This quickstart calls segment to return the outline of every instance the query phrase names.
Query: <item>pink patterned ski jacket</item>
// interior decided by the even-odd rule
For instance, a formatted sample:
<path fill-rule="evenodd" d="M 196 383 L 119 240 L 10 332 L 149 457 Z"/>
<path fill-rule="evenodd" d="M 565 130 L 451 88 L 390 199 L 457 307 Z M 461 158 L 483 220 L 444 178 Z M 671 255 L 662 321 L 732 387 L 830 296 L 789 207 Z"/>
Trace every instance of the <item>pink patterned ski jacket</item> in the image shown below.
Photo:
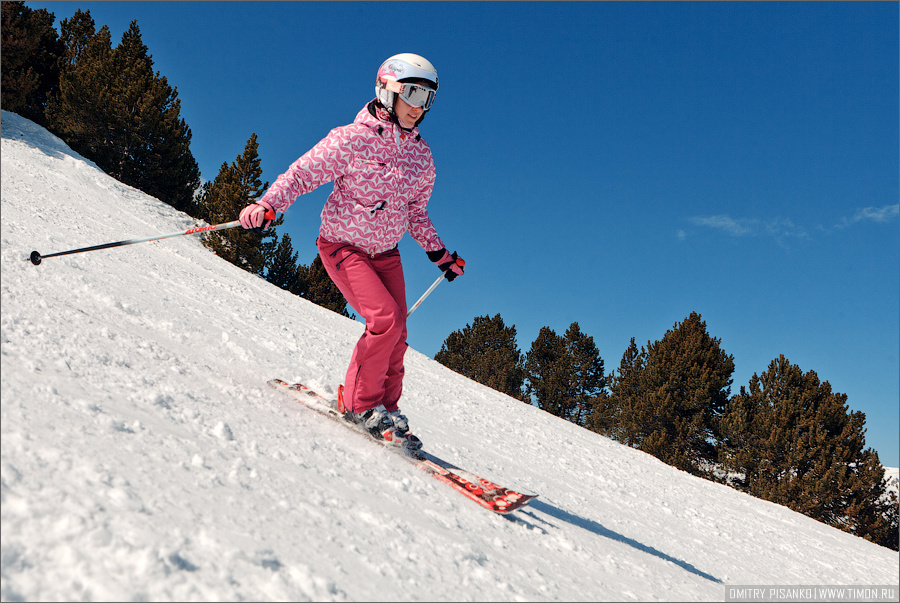
<path fill-rule="evenodd" d="M 418 128 L 406 133 L 388 119 L 385 111 L 371 102 L 359 112 L 352 124 L 336 128 L 278 177 L 261 199 L 267 202 L 278 212 L 285 212 L 298 197 L 330 181 L 335 181 L 334 187 L 321 213 L 320 237 L 329 241 L 350 243 L 372 255 L 393 249 L 407 231 L 425 251 L 435 251 L 445 247 L 428 216 L 426 208 L 435 182 L 435 169 L 429 146 L 418 134 Z"/>

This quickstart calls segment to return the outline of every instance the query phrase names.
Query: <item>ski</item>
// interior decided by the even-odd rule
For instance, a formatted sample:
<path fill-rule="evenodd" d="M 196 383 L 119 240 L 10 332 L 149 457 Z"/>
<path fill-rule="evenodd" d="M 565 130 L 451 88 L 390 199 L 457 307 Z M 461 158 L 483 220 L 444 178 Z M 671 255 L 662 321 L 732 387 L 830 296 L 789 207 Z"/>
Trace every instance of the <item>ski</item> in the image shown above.
<path fill-rule="evenodd" d="M 270 387 L 288 394 L 306 407 L 333 420 L 391 451 L 480 505 L 498 514 L 507 514 L 528 504 L 536 495 L 524 494 L 496 484 L 460 468 L 421 449 L 414 450 L 383 440 L 376 440 L 361 426 L 345 419 L 337 409 L 336 400 L 329 400 L 303 384 L 291 384 L 279 379 L 273 379 L 266 382 Z"/>

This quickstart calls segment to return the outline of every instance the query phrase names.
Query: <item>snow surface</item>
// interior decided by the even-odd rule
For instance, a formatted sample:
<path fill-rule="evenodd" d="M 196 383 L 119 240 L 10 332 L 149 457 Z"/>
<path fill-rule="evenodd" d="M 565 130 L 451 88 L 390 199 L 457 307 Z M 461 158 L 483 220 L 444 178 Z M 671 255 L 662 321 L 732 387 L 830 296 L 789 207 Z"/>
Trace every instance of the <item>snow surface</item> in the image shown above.
<path fill-rule="evenodd" d="M 326 394 L 334 394 L 362 325 L 299 299 L 217 258 L 193 236 L 47 259 L 38 268 L 25 260 L 33 249 L 44 253 L 185 230 L 196 222 L 164 204 L 109 177 L 40 127 L 14 114 L 2 112 L 2 576 L 2 600 L 16 600 L 723 600 L 733 585 L 898 585 L 898 554 L 778 506 L 698 478 L 461 377 L 416 351 L 409 350 L 403 409 L 431 452 L 496 482 L 541 495 L 511 520 L 486 511 L 391 453 L 308 410 L 264 384 L 271 376 L 302 381 Z M 441 304 L 439 291 L 425 303 Z"/>

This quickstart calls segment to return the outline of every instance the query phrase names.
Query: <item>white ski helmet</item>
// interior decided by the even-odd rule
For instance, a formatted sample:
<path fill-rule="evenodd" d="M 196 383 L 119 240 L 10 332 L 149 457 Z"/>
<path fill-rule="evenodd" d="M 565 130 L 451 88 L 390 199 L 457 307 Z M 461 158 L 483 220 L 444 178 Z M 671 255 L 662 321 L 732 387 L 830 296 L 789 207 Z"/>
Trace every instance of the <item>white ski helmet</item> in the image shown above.
<path fill-rule="evenodd" d="M 393 56 L 384 61 L 377 72 L 375 90 L 377 98 L 388 111 L 393 113 L 395 101 L 399 92 L 406 102 L 412 105 L 424 107 L 426 113 L 429 110 L 438 87 L 438 76 L 435 68 L 426 58 L 410 53 L 402 53 Z M 415 89 L 411 87 L 402 86 L 404 82 L 420 84 L 426 89 Z"/>

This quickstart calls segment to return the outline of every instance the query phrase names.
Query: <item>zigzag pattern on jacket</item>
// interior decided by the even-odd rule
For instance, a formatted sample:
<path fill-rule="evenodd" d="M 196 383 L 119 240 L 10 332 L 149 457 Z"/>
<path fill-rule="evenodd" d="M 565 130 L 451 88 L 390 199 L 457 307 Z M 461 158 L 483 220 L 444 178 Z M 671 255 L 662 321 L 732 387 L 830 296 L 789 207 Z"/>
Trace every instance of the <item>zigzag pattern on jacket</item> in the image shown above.
<path fill-rule="evenodd" d="M 298 197 L 334 180 L 334 187 L 321 213 L 322 222 L 319 235 L 329 241 L 350 243 L 372 254 L 388 251 L 397 245 L 407 230 L 415 241 L 427 251 L 445 248 L 428 216 L 426 208 L 435 182 L 435 169 L 430 149 L 425 141 L 419 137 L 417 128 L 401 138 L 399 126 L 387 120 L 384 110 L 379 110 L 382 120 L 371 114 L 367 105 L 358 114 L 352 124 L 336 128 L 278 177 L 262 198 L 278 212 L 285 212 Z"/>

